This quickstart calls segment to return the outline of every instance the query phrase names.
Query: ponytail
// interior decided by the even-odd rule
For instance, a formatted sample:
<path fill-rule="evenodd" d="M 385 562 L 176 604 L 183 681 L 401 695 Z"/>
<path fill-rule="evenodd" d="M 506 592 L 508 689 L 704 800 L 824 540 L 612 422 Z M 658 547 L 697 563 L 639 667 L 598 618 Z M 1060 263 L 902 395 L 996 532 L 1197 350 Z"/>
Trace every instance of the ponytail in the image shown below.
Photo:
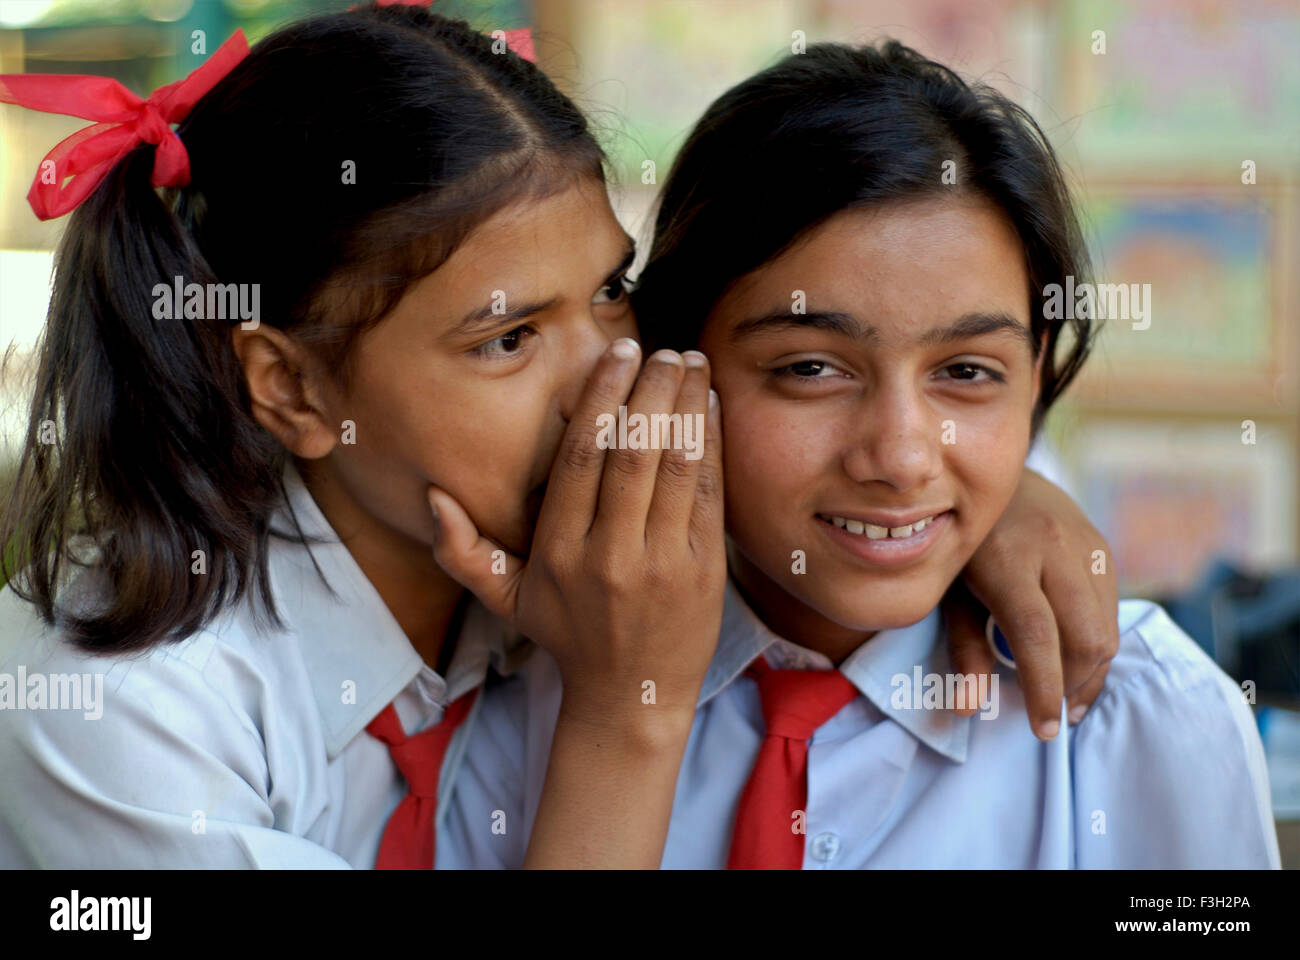
<path fill-rule="evenodd" d="M 9 545 L 0 573 L 51 622 L 64 564 L 93 565 L 108 580 L 97 609 L 60 611 L 60 625 L 73 642 L 92 650 L 123 652 L 191 634 L 255 579 L 273 621 L 279 622 L 269 598 L 265 520 L 280 497 L 286 453 L 248 414 L 243 379 L 224 324 L 207 320 L 155 319 L 153 289 L 177 276 L 203 283 L 215 280 L 200 254 L 151 185 L 152 150 L 143 146 L 128 154 L 74 212 L 57 254 L 54 291 L 40 348 L 31 417 L 16 480 L 0 529 L 0 541 Z M 77 534 L 88 534 L 98 556 L 79 556 Z"/>

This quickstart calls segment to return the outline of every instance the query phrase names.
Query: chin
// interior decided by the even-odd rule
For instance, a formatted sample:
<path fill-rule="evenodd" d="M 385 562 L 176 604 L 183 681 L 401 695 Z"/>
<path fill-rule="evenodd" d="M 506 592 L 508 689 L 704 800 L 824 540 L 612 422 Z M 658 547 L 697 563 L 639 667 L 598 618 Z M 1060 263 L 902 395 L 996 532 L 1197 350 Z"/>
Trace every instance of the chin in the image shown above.
<path fill-rule="evenodd" d="M 829 620 L 851 630 L 867 632 L 907 627 L 922 620 L 932 612 L 942 599 L 942 594 L 935 595 L 928 591 L 919 591 L 915 594 L 899 596 L 899 590 L 877 591 L 867 589 L 854 592 L 853 601 L 846 601 L 842 593 L 835 597 L 807 598 L 804 602 L 818 611 Z"/>

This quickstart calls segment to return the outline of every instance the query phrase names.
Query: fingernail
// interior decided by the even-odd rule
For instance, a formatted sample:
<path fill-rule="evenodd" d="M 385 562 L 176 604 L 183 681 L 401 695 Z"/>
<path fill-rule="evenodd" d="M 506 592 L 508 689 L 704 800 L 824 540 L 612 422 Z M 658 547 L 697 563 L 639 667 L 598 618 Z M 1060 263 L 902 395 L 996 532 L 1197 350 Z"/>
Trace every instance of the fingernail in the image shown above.
<path fill-rule="evenodd" d="M 676 365 L 683 365 L 683 357 L 674 350 L 663 349 L 655 352 L 649 360 L 658 362 Z"/>
<path fill-rule="evenodd" d="M 612 355 L 621 360 L 627 360 L 635 358 L 639 352 L 639 344 L 634 340 L 630 338 L 621 338 L 613 342 L 609 349 Z"/>
<path fill-rule="evenodd" d="M 1080 704 L 1072 708 L 1069 712 L 1069 720 L 1071 724 L 1078 724 L 1087 712 L 1087 705 Z"/>
<path fill-rule="evenodd" d="M 714 389 L 710 389 L 709 394 L 709 406 L 711 410 L 718 406 L 719 400 L 718 395 Z"/>
<path fill-rule="evenodd" d="M 1058 720 L 1052 720 L 1039 725 L 1039 738 L 1042 740 L 1050 740 L 1055 738 L 1059 734 L 1060 725 Z"/>
<path fill-rule="evenodd" d="M 692 368 L 699 368 L 704 367 L 707 363 L 707 359 L 700 351 L 691 350 L 683 352 L 682 357 L 686 366 Z"/>
<path fill-rule="evenodd" d="M 432 494 L 427 494 L 427 499 L 435 525 L 439 524 L 440 518 L 438 508 Z"/>

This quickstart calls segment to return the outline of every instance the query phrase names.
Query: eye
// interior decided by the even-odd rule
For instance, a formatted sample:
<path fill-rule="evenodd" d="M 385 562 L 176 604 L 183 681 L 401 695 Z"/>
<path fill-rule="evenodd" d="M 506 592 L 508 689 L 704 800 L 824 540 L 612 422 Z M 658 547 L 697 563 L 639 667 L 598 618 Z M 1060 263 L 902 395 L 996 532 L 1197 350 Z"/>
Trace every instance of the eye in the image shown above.
<path fill-rule="evenodd" d="M 488 359 L 503 359 L 519 353 L 523 349 L 524 341 L 537 333 L 531 326 L 521 325 L 494 339 L 474 348 L 472 352 L 476 355 Z"/>
<path fill-rule="evenodd" d="M 942 368 L 942 372 L 948 374 L 948 379 L 974 383 L 1005 382 L 1005 377 L 984 365 L 966 362 L 958 362 Z"/>
<path fill-rule="evenodd" d="M 833 364 L 823 360 L 811 359 L 798 361 L 776 369 L 772 371 L 774 376 L 806 381 L 817 379 L 827 379 L 840 372 Z"/>
<path fill-rule="evenodd" d="M 598 305 L 618 302 L 626 298 L 628 291 L 626 276 L 620 276 L 615 280 L 604 285 L 593 298 L 592 303 Z"/>

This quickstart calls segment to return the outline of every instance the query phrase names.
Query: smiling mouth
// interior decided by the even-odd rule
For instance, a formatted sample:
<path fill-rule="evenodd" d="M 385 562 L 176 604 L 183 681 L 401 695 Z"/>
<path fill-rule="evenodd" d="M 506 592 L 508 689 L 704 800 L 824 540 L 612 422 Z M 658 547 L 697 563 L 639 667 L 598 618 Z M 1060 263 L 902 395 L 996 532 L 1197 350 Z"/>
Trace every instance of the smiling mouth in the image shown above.
<path fill-rule="evenodd" d="M 941 511 L 934 514 L 918 518 L 909 523 L 891 527 L 872 523 L 863 520 L 819 513 L 815 516 L 823 522 L 837 527 L 849 534 L 872 540 L 906 540 L 920 533 L 938 517 L 942 516 L 949 511 Z"/>

